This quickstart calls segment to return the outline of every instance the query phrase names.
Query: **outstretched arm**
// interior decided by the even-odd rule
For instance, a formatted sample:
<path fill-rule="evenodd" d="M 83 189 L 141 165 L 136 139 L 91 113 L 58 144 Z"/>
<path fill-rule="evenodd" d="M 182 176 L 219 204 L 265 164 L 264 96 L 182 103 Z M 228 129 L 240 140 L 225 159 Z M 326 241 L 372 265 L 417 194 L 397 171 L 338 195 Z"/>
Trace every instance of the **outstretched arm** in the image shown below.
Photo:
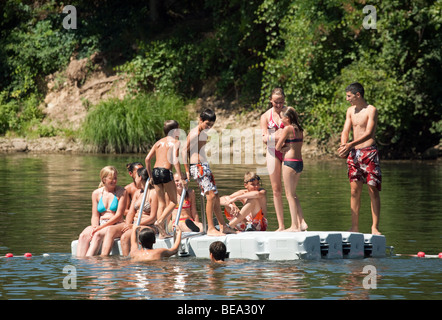
<path fill-rule="evenodd" d="M 148 172 L 149 177 L 152 178 L 151 160 L 155 154 L 157 146 L 157 143 L 155 143 L 147 155 L 145 159 L 146 168 Z M 147 185 L 146 188 L 147 190 Z"/>
<path fill-rule="evenodd" d="M 138 250 L 138 244 L 137 233 L 140 231 L 137 231 L 141 228 L 139 226 L 137 227 L 134 226 L 132 229 L 131 240 L 131 254 L 134 251 Z"/>
<path fill-rule="evenodd" d="M 165 249 L 165 250 L 161 252 L 161 257 L 169 257 L 176 254 L 178 251 L 181 241 L 182 232 L 178 225 L 177 227 L 177 236 L 174 245 L 169 249 Z"/>
<path fill-rule="evenodd" d="M 190 181 L 189 165 L 189 161 L 190 143 L 190 132 L 188 136 L 187 135 L 186 143 L 185 147 L 182 150 L 182 155 L 183 163 L 185 170 L 186 175 L 188 180 Z"/>

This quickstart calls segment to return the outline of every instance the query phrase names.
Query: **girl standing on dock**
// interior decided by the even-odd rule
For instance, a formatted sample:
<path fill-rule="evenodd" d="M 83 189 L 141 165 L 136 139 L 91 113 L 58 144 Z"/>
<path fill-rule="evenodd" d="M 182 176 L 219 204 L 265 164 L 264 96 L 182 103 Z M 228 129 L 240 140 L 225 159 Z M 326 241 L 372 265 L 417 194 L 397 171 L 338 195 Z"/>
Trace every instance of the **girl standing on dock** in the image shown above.
<path fill-rule="evenodd" d="M 263 141 L 267 146 L 266 159 L 268 171 L 273 193 L 273 198 L 278 224 L 278 229 L 275 231 L 281 231 L 285 229 L 284 223 L 283 212 L 282 187 L 281 175 L 284 150 L 276 150 L 275 146 L 279 139 L 281 129 L 283 129 L 284 125 L 281 120 L 282 118 L 282 114 L 288 108 L 284 105 L 285 101 L 285 95 L 282 88 L 278 87 L 272 90 L 269 103 L 270 109 L 263 114 L 260 119 L 260 124 L 262 132 Z"/>
<path fill-rule="evenodd" d="M 303 143 L 303 130 L 300 124 L 298 116 L 294 108 L 288 106 L 282 117 L 283 128 L 275 149 L 280 152 L 284 144 L 288 149 L 284 155 L 282 169 L 286 195 L 289 205 L 291 217 L 291 226 L 283 231 L 305 231 L 308 227 L 304 219 L 302 210 L 299 199 L 296 193 L 296 189 L 301 173 L 303 170 L 303 163 L 301 150 Z"/>

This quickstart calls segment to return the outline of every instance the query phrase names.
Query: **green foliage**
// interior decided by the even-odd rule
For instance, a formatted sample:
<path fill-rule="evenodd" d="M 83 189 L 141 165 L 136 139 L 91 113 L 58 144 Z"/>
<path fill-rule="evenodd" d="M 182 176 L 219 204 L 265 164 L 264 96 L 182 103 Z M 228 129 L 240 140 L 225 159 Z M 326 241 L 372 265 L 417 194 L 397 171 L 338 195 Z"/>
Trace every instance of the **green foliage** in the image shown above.
<path fill-rule="evenodd" d="M 163 129 L 164 121 L 172 119 L 178 121 L 181 129 L 188 130 L 190 121 L 184 101 L 177 96 L 161 94 L 140 94 L 135 97 L 128 97 L 123 100 L 115 99 L 104 101 L 91 108 L 82 127 L 82 135 L 83 141 L 94 146 L 98 152 L 115 152 L 119 153 L 128 152 L 146 152 L 148 147 L 160 137 L 164 136 Z"/>
<path fill-rule="evenodd" d="M 161 41 L 153 41 L 146 46 L 140 44 L 143 54 L 136 57 L 119 68 L 120 71 L 131 75 L 130 87 L 133 92 L 140 90 L 145 92 L 154 91 L 165 93 L 173 93 L 178 91 L 180 76 L 179 72 L 184 62 L 179 57 L 185 56 L 174 50 L 171 42 Z M 179 51 L 183 50 L 182 46 Z"/>
<path fill-rule="evenodd" d="M 83 58 L 96 51 L 103 53 L 109 67 L 130 75 L 132 93 L 142 94 L 141 99 L 147 99 L 146 93 L 158 93 L 193 98 L 203 95 L 206 81 L 216 82 L 216 94 L 224 99 L 238 99 L 244 104 L 267 109 L 268 95 L 275 86 L 284 86 L 287 102 L 298 110 L 308 133 L 323 143 L 340 133 L 345 119 L 345 88 L 350 82 L 360 81 L 366 89 L 366 100 L 378 108 L 379 120 L 377 131 L 377 142 L 393 157 L 415 155 L 438 143 L 441 137 L 442 73 L 442 0 L 377 1 L 373 3 L 357 0 L 277 0 L 231 0 L 131 1 L 131 5 L 119 6 L 113 1 L 72 0 L 69 4 L 77 7 L 78 29 L 74 31 L 62 29 L 61 4 L 54 0 L 35 1 L 19 0 L 0 1 L 3 18 L 0 22 L 0 133 L 38 131 L 38 135 L 53 135 L 57 131 L 35 124 L 43 118 L 36 109 L 44 89 L 44 76 L 65 67 L 73 53 Z M 136 150 L 140 144 L 136 134 L 116 127 L 112 139 L 104 134 L 97 146 L 101 150 Z M 365 29 L 363 7 L 368 4 L 374 5 L 377 13 L 377 29 Z M 124 113 L 118 114 L 123 105 L 136 103 L 125 98 L 124 102 L 106 102 L 90 111 L 109 106 L 120 124 Z M 124 139 L 117 135 L 120 129 L 131 137 L 126 149 Z"/>
<path fill-rule="evenodd" d="M 40 122 L 43 118 L 42 111 L 38 107 L 39 99 L 36 95 L 32 95 L 25 99 L 16 99 L 8 101 L 4 98 L 4 93 L 0 95 L 0 134 L 12 133 L 13 132 L 20 135 L 25 135 L 30 126 L 35 125 L 35 121 Z"/>
<path fill-rule="evenodd" d="M 42 136 L 48 136 L 55 135 L 55 130 L 39 124 L 43 118 L 43 113 L 39 108 L 46 85 L 44 80 L 47 75 L 67 65 L 76 43 L 74 34 L 61 30 L 61 24 L 58 20 L 59 15 L 55 14 L 57 6 L 56 1 L 46 1 L 37 6 L 30 6 L 26 1 L 11 0 L 4 2 L 0 6 L 4 18 L 0 23 L 0 134 Z"/>
<path fill-rule="evenodd" d="M 341 131 L 345 118 L 345 111 L 348 106 L 345 100 L 345 87 L 352 82 L 361 82 L 366 90 L 366 100 L 378 108 L 379 120 L 377 131 L 377 140 L 390 156 L 398 157 L 422 152 L 427 148 L 438 143 L 441 136 L 440 127 L 436 124 L 441 120 L 442 88 L 436 84 L 441 82 L 441 53 L 442 41 L 440 32 L 442 1 L 386 1 L 374 4 L 377 11 L 377 29 L 364 29 L 362 23 L 365 16 L 362 4 L 358 1 L 324 1 L 284 1 L 284 8 L 277 11 L 258 11 L 261 23 L 273 25 L 278 16 L 279 49 L 274 51 L 267 47 L 263 53 L 266 57 L 261 90 L 261 101 L 267 101 L 271 89 L 276 86 L 284 86 L 288 101 L 303 115 L 302 119 L 308 132 L 324 142 Z M 273 1 L 265 0 L 261 6 L 268 5 Z"/>
<path fill-rule="evenodd" d="M 206 79 L 217 79 L 217 95 L 230 95 L 234 98 L 239 98 L 240 93 L 249 97 L 256 95 L 261 76 L 260 69 L 255 67 L 261 59 L 254 48 L 264 44 L 262 36 L 256 36 L 253 29 L 254 10 L 259 2 L 255 1 L 246 2 L 237 0 L 228 2 L 214 1 L 206 1 L 205 8 L 211 10 L 210 19 L 211 24 L 207 23 L 207 16 L 193 21 L 179 21 L 173 30 L 168 32 L 167 37 L 158 39 L 138 42 L 137 55 L 117 70 L 132 75 L 131 89 L 143 92 L 150 91 L 173 92 L 190 97 L 198 95 Z"/>
<path fill-rule="evenodd" d="M 3 31 L 1 44 L 5 55 L 4 62 L 8 69 L 8 84 L 3 89 L 13 98 L 18 98 L 39 92 L 38 86 L 42 84 L 45 76 L 56 71 L 60 68 L 66 66 L 77 42 L 74 34 L 62 29 L 58 20 L 58 24 L 50 18 L 35 21 L 33 15 L 29 13 L 29 7 L 21 3 L 21 12 L 18 8 L 14 13 L 19 16 L 24 15 L 29 19 L 27 24 L 23 21 L 18 27 L 14 28 L 8 32 Z M 39 8 L 43 10 L 46 8 Z"/>

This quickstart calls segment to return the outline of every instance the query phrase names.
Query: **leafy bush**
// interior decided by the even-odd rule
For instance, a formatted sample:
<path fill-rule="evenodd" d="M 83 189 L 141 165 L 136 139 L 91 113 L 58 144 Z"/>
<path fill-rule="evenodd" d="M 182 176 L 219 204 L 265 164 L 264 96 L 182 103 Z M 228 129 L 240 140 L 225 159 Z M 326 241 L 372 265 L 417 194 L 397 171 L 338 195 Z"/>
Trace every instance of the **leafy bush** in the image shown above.
<path fill-rule="evenodd" d="M 44 93 L 44 79 L 46 75 L 64 67 L 74 51 L 80 57 L 90 56 L 91 50 L 103 52 L 108 65 L 132 76 L 131 89 L 140 94 L 156 92 L 194 98 L 201 94 L 206 81 L 216 80 L 216 93 L 224 99 L 239 99 L 241 103 L 264 109 L 273 86 L 284 86 L 288 102 L 298 110 L 308 133 L 324 143 L 339 133 L 345 120 L 345 86 L 357 80 L 365 86 L 367 101 L 379 109 L 377 141 L 392 157 L 416 155 L 439 142 L 441 137 L 442 73 L 442 0 L 379 1 L 372 4 L 377 11 L 377 28 L 365 30 L 363 26 L 365 1 L 255 0 L 134 1 L 130 6 L 116 6 L 113 1 L 73 0 L 69 3 L 78 8 L 78 29 L 74 32 L 62 29 L 61 5 L 55 1 L 0 0 L 0 11 L 4 14 L 0 23 L 0 134 L 10 131 L 25 132 L 25 127 L 36 127 L 26 114 L 34 115 L 36 121 L 41 119 L 36 109 L 38 99 L 32 108 L 28 102 Z M 140 144 L 135 136 L 126 147 L 116 133 L 103 137 L 98 144 L 102 150 L 137 149 Z M 46 135 L 55 134 L 51 129 L 41 127 L 40 133 Z M 102 103 L 114 106 L 118 114 L 120 101 Z M 115 115 L 120 123 L 124 113 Z M 136 103 L 125 99 L 124 104 Z M 129 130 L 125 136 L 133 136 Z"/>
<path fill-rule="evenodd" d="M 9 34 L 5 48 L 7 55 L 7 63 L 10 69 L 10 75 L 11 81 L 8 87 L 11 97 L 15 98 L 38 92 L 38 86 L 43 81 L 45 76 L 67 65 L 74 49 L 76 44 L 74 34 L 66 31 L 61 31 L 54 28 L 50 20 L 42 20 L 33 25 L 26 28 L 15 29 Z"/>
<path fill-rule="evenodd" d="M 261 101 L 266 101 L 273 87 L 284 86 L 288 101 L 303 115 L 303 121 L 308 132 L 324 142 L 341 131 L 345 118 L 345 109 L 349 106 L 345 99 L 345 87 L 352 82 L 361 82 L 366 90 L 366 100 L 378 108 L 379 116 L 377 139 L 382 149 L 388 149 L 388 154 L 395 157 L 417 154 L 438 143 L 441 136 L 440 126 L 436 125 L 441 118 L 442 88 L 436 84 L 441 82 L 442 40 L 440 31 L 442 24 L 442 1 L 387 1 L 375 4 L 378 16 L 376 29 L 364 29 L 362 23 L 365 16 L 363 12 L 364 4 L 354 1 L 343 3 L 337 0 L 314 2 L 307 0 L 279 2 L 280 7 L 273 6 L 271 0 L 264 0 L 257 12 L 260 22 L 270 26 L 277 24 L 271 33 L 279 40 L 274 42 L 278 50 L 268 47 L 261 54 L 266 56 L 261 89 Z M 270 6 L 273 10 L 264 10 Z"/>
<path fill-rule="evenodd" d="M 188 130 L 190 121 L 184 101 L 177 96 L 160 94 L 141 94 L 134 97 L 128 97 L 123 100 L 115 99 L 104 101 L 91 108 L 82 127 L 82 135 L 83 141 L 94 146 L 97 151 L 102 152 L 115 152 L 119 153 L 130 152 L 146 152 L 149 146 L 160 137 L 164 136 L 163 129 L 164 121 L 172 119 L 178 121 L 181 129 Z"/>
<path fill-rule="evenodd" d="M 16 99 L 8 101 L 4 98 L 4 93 L 0 95 L 0 134 L 13 133 L 20 135 L 25 135 L 27 130 L 34 121 L 40 122 L 43 118 L 43 112 L 38 108 L 39 100 L 36 95 L 32 95 L 25 99 Z"/>

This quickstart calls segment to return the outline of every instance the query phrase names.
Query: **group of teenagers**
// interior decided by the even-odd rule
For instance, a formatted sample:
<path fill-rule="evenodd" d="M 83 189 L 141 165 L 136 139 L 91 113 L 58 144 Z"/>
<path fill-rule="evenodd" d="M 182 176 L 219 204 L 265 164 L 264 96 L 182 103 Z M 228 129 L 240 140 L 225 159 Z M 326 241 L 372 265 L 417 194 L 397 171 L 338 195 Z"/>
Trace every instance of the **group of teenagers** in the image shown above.
<path fill-rule="evenodd" d="M 115 239 L 120 238 L 122 254 L 137 260 L 155 260 L 174 255 L 178 249 L 183 231 L 204 232 L 211 237 L 246 231 L 265 231 L 267 227 L 267 208 L 266 191 L 261 186 L 259 176 L 253 172 L 246 172 L 244 178 L 244 188 L 228 196 L 220 196 L 204 150 L 208 137 L 207 133 L 214 125 L 216 118 L 214 110 L 206 109 L 200 113 L 198 125 L 189 131 L 185 146 L 180 145 L 179 136 L 180 132 L 178 122 L 174 120 L 165 121 L 164 128 L 165 137 L 156 142 L 146 156 L 144 166 L 140 163 L 127 164 L 127 170 L 134 181 L 125 187 L 117 186 L 117 168 L 108 165 L 100 171 L 100 185 L 92 194 L 92 212 L 91 225 L 85 228 L 78 238 L 77 256 L 107 255 L 111 252 Z M 302 149 L 304 134 L 295 108 L 285 106 L 285 95 L 282 88 L 275 88 L 270 95 L 269 108 L 261 117 L 260 123 L 263 141 L 267 146 L 266 156 L 268 171 L 273 193 L 273 200 L 278 223 L 278 231 L 300 232 L 308 229 L 296 190 L 300 176 L 303 170 Z M 364 101 L 364 90 L 361 84 L 353 83 L 346 88 L 346 100 L 352 105 L 348 108 L 338 153 L 340 157 L 347 158 L 348 172 L 351 189 L 352 228 L 348 231 L 358 232 L 358 219 L 362 186 L 365 182 L 369 188 L 373 220 L 372 234 L 380 234 L 379 230 L 381 175 L 378 154 L 374 139 L 377 120 L 377 110 Z M 207 230 L 200 221 L 197 213 L 195 192 L 187 186 L 191 179 L 196 180 L 202 196 L 206 198 L 205 210 L 207 221 Z M 175 244 L 169 249 L 153 249 L 156 237 L 171 237 L 169 230 L 176 230 Z M 210 255 L 213 261 L 224 260 L 226 247 L 218 241 L 210 249 Z M 285 229 L 283 209 L 282 180 L 290 210 L 291 226 Z M 353 140 L 348 142 L 351 129 L 353 130 Z M 180 159 L 182 158 L 185 172 L 181 171 Z M 213 215 L 219 223 L 215 227 Z M 174 223 L 179 213 L 178 223 Z M 237 207 L 238 202 L 242 204 L 241 208 Z"/>

